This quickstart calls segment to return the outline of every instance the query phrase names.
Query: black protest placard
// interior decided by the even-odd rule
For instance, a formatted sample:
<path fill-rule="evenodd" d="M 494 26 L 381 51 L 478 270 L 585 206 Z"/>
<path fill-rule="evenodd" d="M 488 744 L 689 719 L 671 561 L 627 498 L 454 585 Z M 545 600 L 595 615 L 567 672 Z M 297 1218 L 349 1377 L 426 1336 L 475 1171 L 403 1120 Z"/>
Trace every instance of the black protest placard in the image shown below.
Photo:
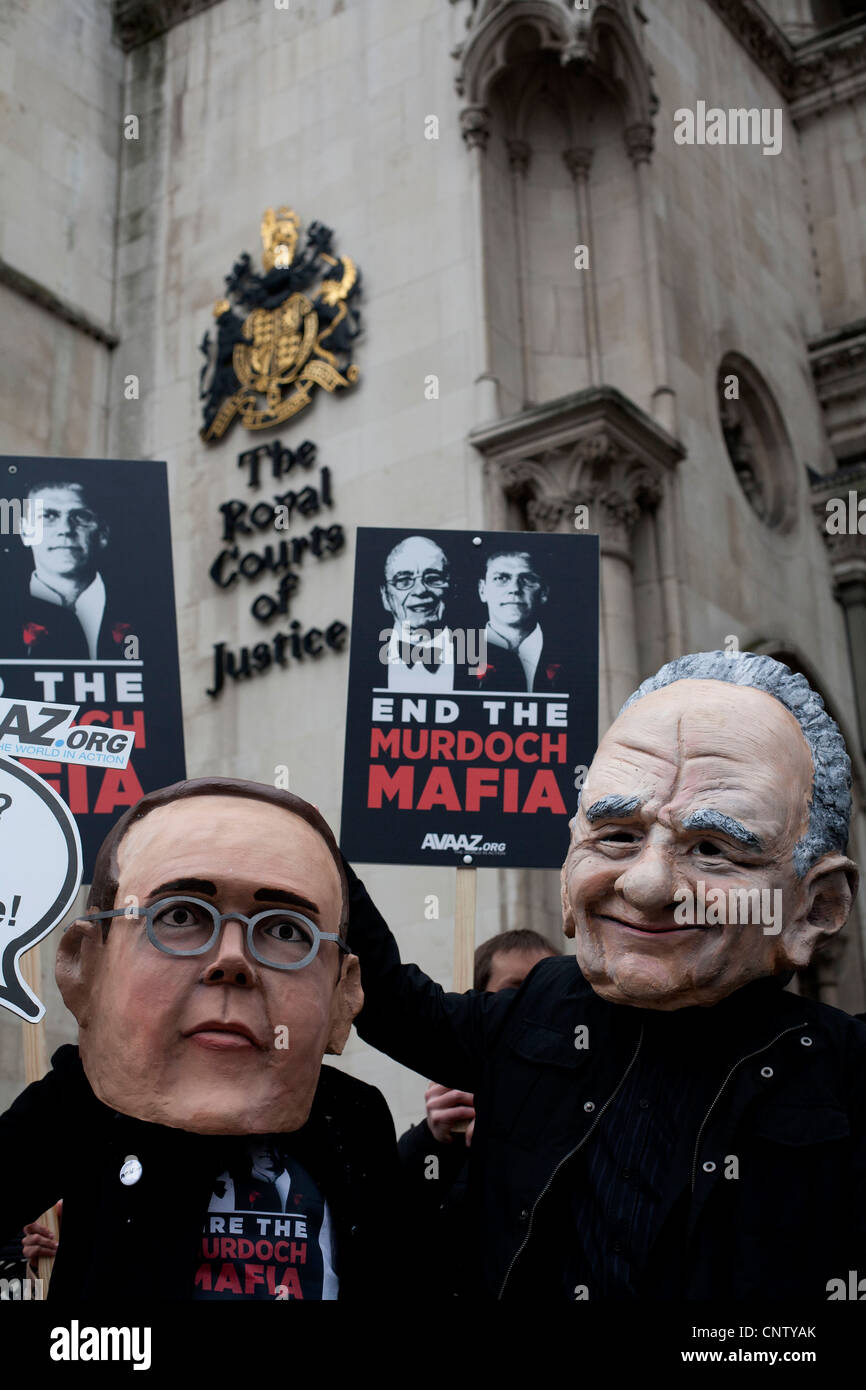
<path fill-rule="evenodd" d="M 166 465 L 158 461 L 54 459 L 21 456 L 0 458 L 0 679 L 2 697 L 78 707 L 75 724 L 110 730 L 134 730 L 135 740 L 127 767 L 112 766 L 108 753 L 100 765 L 98 750 L 89 755 L 87 763 L 31 758 L 23 760 L 58 792 L 75 816 L 82 844 L 85 880 L 90 882 L 96 851 L 113 823 L 146 792 L 184 778 L 185 773 Z"/>
<path fill-rule="evenodd" d="M 340 845 L 350 861 L 414 864 L 468 864 L 485 867 L 558 867 L 563 863 L 582 770 L 590 763 L 597 741 L 598 657 L 598 539 L 594 535 L 358 528 Z"/>

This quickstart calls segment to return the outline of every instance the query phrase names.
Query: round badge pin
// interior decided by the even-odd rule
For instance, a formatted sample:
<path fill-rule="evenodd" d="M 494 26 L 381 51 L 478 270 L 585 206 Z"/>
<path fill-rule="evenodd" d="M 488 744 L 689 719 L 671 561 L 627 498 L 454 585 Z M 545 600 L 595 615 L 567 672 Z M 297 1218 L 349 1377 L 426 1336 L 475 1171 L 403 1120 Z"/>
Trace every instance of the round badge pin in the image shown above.
<path fill-rule="evenodd" d="M 134 1155 L 129 1155 L 125 1159 L 120 1171 L 120 1180 L 123 1185 L 130 1186 L 138 1182 L 142 1175 L 142 1165 L 139 1159 Z"/>

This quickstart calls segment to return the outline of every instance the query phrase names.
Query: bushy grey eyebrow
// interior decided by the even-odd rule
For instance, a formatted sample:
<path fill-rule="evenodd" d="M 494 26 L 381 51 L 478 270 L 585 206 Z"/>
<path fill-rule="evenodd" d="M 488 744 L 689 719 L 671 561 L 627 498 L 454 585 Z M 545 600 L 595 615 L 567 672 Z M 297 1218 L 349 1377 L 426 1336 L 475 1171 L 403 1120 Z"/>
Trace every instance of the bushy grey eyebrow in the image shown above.
<path fill-rule="evenodd" d="M 593 803 L 586 811 L 586 818 L 591 823 L 604 819 L 631 817 L 638 810 L 642 803 L 638 796 L 628 797 L 613 794 L 602 798 Z"/>
<path fill-rule="evenodd" d="M 698 830 L 719 831 L 748 849 L 760 851 L 763 847 L 762 842 L 757 834 L 732 817 L 709 808 L 702 808 L 691 813 L 681 821 L 684 830 Z"/>

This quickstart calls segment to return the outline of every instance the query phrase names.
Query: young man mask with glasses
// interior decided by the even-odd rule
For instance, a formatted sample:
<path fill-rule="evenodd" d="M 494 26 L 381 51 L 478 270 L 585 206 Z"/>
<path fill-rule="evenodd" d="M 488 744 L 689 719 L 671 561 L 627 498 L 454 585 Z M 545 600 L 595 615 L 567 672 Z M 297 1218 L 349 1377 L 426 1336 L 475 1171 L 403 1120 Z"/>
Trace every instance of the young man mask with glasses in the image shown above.
<path fill-rule="evenodd" d="M 382 1288 L 374 1272 L 387 1246 L 387 1206 L 396 1188 L 393 1126 L 383 1098 L 372 1088 L 321 1064 L 324 1052 L 340 1053 L 362 1002 L 357 959 L 345 947 L 348 889 L 332 832 L 314 807 L 285 791 L 232 779 L 207 778 L 149 793 L 117 823 L 100 850 L 85 915 L 68 926 L 58 947 L 57 978 L 62 997 L 79 1022 L 79 1048 L 60 1048 L 46 1079 L 27 1089 L 0 1122 L 0 1144 L 9 1170 L 0 1201 L 0 1228 L 12 1232 L 63 1197 L 63 1229 L 50 1296 L 105 1297 L 107 1270 L 117 1277 L 117 1295 L 182 1298 L 330 1299 Z"/>

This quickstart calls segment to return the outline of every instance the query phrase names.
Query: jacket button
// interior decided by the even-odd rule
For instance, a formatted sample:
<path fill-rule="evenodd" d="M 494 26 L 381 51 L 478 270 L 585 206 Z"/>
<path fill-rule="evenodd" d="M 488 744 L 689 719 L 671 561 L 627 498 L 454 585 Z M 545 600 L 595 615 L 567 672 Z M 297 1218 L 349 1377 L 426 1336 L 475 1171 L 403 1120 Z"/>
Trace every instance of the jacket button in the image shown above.
<path fill-rule="evenodd" d="M 811 1046 L 813 1043 L 813 1041 L 810 1037 L 803 1035 L 800 1040 L 802 1046 Z"/>
<path fill-rule="evenodd" d="M 761 1076 L 766 1079 L 772 1078 L 774 1074 L 773 1068 L 766 1066 L 761 1069 Z"/>
<path fill-rule="evenodd" d="M 529 1212 L 528 1208 L 522 1208 L 519 1214 L 519 1220 L 523 1222 L 527 1221 L 529 1217 Z"/>
<path fill-rule="evenodd" d="M 703 1170 L 708 1173 L 713 1173 L 716 1169 L 716 1163 L 710 1160 L 708 1160 L 703 1163 Z"/>
<path fill-rule="evenodd" d="M 595 1109 L 595 1103 L 589 1100 L 584 1103 L 584 1111 L 587 1113 L 592 1113 Z"/>

